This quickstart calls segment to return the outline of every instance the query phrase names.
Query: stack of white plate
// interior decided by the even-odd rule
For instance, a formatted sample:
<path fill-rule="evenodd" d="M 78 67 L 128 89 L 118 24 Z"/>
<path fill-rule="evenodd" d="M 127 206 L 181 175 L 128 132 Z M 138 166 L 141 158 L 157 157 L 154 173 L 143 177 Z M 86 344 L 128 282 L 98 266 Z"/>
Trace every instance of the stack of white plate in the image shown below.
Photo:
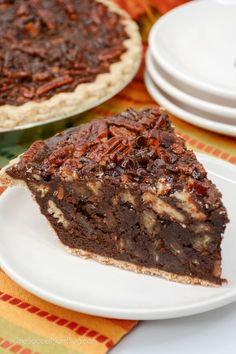
<path fill-rule="evenodd" d="M 149 48 L 146 55 L 146 66 L 145 81 L 148 91 L 155 100 L 173 114 L 186 121 L 209 130 L 227 135 L 236 136 L 236 0 L 198 0 L 178 7 L 160 18 L 152 28 L 149 39 Z"/>

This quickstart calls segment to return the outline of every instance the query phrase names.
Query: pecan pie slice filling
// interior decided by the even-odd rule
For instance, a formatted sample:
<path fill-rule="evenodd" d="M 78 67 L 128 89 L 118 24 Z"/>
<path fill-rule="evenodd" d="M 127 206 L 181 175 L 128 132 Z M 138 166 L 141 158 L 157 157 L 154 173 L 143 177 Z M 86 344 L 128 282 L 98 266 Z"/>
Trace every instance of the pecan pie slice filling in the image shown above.
<path fill-rule="evenodd" d="M 225 281 L 221 277 L 221 246 L 222 236 L 228 219 L 226 210 L 221 200 L 221 194 L 213 183 L 208 179 L 205 169 L 197 160 L 193 152 L 187 149 L 184 140 L 175 134 L 167 114 L 161 109 L 147 109 L 140 112 L 130 109 L 125 112 L 112 117 L 95 121 L 63 132 L 47 140 L 35 142 L 17 163 L 5 170 L 0 179 L 7 184 L 11 181 L 22 181 L 27 184 L 39 205 L 41 210 L 55 230 L 59 238 L 69 251 L 83 257 L 90 257 L 99 261 L 146 274 L 160 275 L 168 279 L 187 283 L 207 285 L 220 285 Z"/>

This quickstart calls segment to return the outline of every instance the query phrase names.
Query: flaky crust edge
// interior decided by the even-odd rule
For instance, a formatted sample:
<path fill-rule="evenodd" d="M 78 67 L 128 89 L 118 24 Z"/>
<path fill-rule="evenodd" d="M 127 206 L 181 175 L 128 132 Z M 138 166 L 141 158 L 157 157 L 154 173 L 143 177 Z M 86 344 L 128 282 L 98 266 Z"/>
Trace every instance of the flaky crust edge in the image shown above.
<path fill-rule="evenodd" d="M 31 101 L 19 106 L 6 105 L 0 106 L 0 131 L 11 129 L 24 125 L 48 121 L 50 119 L 71 115 L 84 110 L 92 104 L 103 97 L 108 96 L 113 92 L 115 92 L 133 77 L 140 65 L 142 56 L 142 50 L 141 37 L 136 23 L 131 19 L 127 13 L 110 0 L 95 0 L 106 5 L 112 11 L 118 13 L 122 18 L 121 22 L 124 26 L 129 37 L 124 43 L 127 51 L 123 53 L 119 62 L 113 63 L 110 67 L 110 72 L 98 75 L 95 81 L 89 83 L 79 84 L 73 92 L 61 93 L 55 95 L 49 99 L 41 102 Z"/>
<path fill-rule="evenodd" d="M 168 272 L 155 268 L 150 268 L 133 264 L 133 263 L 117 260 L 112 258 L 106 257 L 90 252 L 80 249 L 71 248 L 64 245 L 65 249 L 71 254 L 78 256 L 85 259 L 91 259 L 103 264 L 115 266 L 120 268 L 138 273 L 155 276 L 159 276 L 168 280 L 172 281 L 186 284 L 218 287 L 218 285 L 209 281 L 198 278 L 193 278 L 188 276 L 180 275 Z"/>
<path fill-rule="evenodd" d="M 26 183 L 23 180 L 17 179 L 12 178 L 11 176 L 6 173 L 6 170 L 14 165 L 15 165 L 20 161 L 20 157 L 23 155 L 19 155 L 19 156 L 9 162 L 10 163 L 1 169 L 0 170 L 0 185 L 5 188 L 17 186 L 21 187 L 28 188 Z"/>

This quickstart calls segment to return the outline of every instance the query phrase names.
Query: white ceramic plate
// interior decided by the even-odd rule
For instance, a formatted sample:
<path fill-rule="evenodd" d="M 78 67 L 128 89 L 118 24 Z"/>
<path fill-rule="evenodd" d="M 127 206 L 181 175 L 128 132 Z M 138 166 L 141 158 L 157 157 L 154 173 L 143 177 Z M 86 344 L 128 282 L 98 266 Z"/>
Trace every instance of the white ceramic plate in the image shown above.
<path fill-rule="evenodd" d="M 146 68 L 153 81 L 164 91 L 180 102 L 189 105 L 189 106 L 201 111 L 206 114 L 210 113 L 213 117 L 210 119 L 216 120 L 216 116 L 223 122 L 234 124 L 236 124 L 236 108 L 215 104 L 214 103 L 202 100 L 200 98 L 190 95 L 185 92 L 180 90 L 171 83 L 173 82 L 164 77 L 164 73 L 159 66 L 155 62 L 150 49 L 146 52 Z"/>
<path fill-rule="evenodd" d="M 156 60 L 162 68 L 182 82 L 187 84 L 196 89 L 221 98 L 234 100 L 235 104 L 236 94 L 236 54 L 235 47 L 236 25 L 236 1 L 222 0 L 206 0 L 202 1 L 193 1 L 179 7 L 171 11 L 159 19 L 153 27 L 150 34 L 149 42 Z"/>
<path fill-rule="evenodd" d="M 45 218 L 40 214 L 36 205 L 31 198 L 29 192 L 18 188 L 8 190 L 0 197 L 0 265 L 8 275 L 24 288 L 44 299 L 67 308 L 90 314 L 125 319 L 159 319 L 179 317 L 207 311 L 224 305 L 236 300 L 236 226 L 235 211 L 236 189 L 236 168 L 232 165 L 211 157 L 199 155 L 199 160 L 203 162 L 209 172 L 209 176 L 216 184 L 223 193 L 223 199 L 228 211 L 231 221 L 227 228 L 223 245 L 223 276 L 229 280 L 229 284 L 220 288 L 185 285 L 168 281 L 157 277 L 139 274 L 100 264 L 94 261 L 81 259 L 67 253 L 49 227 Z"/>
<path fill-rule="evenodd" d="M 150 77 L 146 72 L 144 77 L 147 90 L 156 102 L 166 108 L 167 110 L 181 119 L 195 125 L 208 130 L 227 135 L 232 136 L 236 136 L 236 125 L 227 124 L 211 120 L 206 117 L 199 116 L 193 112 L 188 111 L 182 108 L 178 104 L 178 102 L 167 95 L 156 85 L 154 83 Z"/>

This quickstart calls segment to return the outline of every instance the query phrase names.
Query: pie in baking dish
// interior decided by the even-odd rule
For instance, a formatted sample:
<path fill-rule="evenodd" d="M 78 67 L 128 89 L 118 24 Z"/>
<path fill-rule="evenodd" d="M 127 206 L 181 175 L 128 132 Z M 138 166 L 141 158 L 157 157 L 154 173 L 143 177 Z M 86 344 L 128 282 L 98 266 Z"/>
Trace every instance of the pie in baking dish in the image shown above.
<path fill-rule="evenodd" d="M 136 23 L 132 21 L 127 13 L 122 10 L 110 0 L 25 0 L 3 0 L 0 5 L 0 130 L 9 129 L 30 123 L 43 121 L 60 116 L 65 116 L 89 106 L 90 102 L 95 102 L 115 91 L 130 80 L 140 64 L 142 48 L 140 35 Z"/>

